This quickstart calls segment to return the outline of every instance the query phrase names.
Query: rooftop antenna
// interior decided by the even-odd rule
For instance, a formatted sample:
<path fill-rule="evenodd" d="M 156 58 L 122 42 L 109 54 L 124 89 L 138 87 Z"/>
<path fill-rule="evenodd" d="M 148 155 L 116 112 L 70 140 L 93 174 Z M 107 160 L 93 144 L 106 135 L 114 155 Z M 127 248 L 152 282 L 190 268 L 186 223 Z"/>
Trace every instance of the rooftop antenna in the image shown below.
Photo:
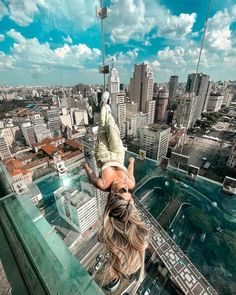
<path fill-rule="evenodd" d="M 112 61 L 112 70 L 114 67 L 115 60 L 113 56 Z"/>
<path fill-rule="evenodd" d="M 108 11 L 107 7 L 103 6 L 103 0 L 100 0 L 100 8 L 96 7 L 96 15 L 101 21 L 101 27 L 102 45 L 102 62 L 103 60 L 102 66 L 99 67 L 99 71 L 104 77 L 104 82 L 103 80 L 104 86 L 103 84 L 104 90 L 105 92 L 106 88 L 106 78 L 105 76 L 108 72 L 109 74 L 109 66 L 107 65 L 105 65 L 105 52 L 104 35 L 104 19 L 108 17 Z"/>

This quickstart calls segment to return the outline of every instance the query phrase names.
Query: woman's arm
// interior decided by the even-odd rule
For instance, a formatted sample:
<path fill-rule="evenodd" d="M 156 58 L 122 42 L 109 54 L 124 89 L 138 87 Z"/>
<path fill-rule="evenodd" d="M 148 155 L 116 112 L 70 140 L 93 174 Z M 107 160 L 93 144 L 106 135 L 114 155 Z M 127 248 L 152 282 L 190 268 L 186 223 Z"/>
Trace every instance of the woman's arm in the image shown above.
<path fill-rule="evenodd" d="M 134 165 L 135 159 L 132 157 L 130 157 L 129 160 L 128 170 L 129 182 L 130 185 L 129 186 L 130 189 L 133 189 L 134 188 L 136 184 L 134 176 Z"/>
<path fill-rule="evenodd" d="M 106 189 L 105 185 L 102 179 L 97 177 L 94 173 L 93 171 L 85 161 L 83 164 L 82 164 L 85 169 L 90 183 L 94 185 L 97 188 L 103 191 L 107 190 Z"/>

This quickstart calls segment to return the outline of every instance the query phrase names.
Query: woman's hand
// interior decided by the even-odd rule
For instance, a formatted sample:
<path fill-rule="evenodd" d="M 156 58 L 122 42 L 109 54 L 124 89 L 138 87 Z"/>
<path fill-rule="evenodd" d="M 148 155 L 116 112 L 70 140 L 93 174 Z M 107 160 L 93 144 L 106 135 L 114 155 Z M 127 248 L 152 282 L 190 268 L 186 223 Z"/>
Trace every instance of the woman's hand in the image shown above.
<path fill-rule="evenodd" d="M 87 162 L 83 162 L 82 165 L 85 170 L 86 170 L 87 174 L 91 174 L 89 173 L 93 172 L 91 168 L 90 167 Z"/>
<path fill-rule="evenodd" d="M 85 161 L 82 163 L 83 168 L 85 168 L 85 169 L 89 167 L 88 163 Z"/>
<path fill-rule="evenodd" d="M 129 163 L 134 163 L 135 161 L 136 160 L 132 157 L 129 157 L 128 161 L 129 159 Z"/>

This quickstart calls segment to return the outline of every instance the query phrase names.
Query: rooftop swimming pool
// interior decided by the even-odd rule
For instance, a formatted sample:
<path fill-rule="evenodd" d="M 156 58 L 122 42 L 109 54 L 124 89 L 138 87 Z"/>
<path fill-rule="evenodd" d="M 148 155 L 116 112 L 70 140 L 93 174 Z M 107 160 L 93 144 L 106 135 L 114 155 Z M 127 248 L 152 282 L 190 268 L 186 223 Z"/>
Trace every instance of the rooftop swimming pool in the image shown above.
<path fill-rule="evenodd" d="M 135 193 L 142 203 L 165 229 L 195 265 L 220 294 L 229 295 L 234 293 L 236 288 L 236 196 L 229 196 L 224 194 L 221 189 L 221 185 L 198 176 L 195 181 L 188 180 L 186 172 L 170 167 L 165 171 L 146 160 L 142 164 L 137 160 L 137 168 L 141 166 L 146 170 L 145 177 L 141 175 L 140 170 L 137 170 L 138 184 Z"/>

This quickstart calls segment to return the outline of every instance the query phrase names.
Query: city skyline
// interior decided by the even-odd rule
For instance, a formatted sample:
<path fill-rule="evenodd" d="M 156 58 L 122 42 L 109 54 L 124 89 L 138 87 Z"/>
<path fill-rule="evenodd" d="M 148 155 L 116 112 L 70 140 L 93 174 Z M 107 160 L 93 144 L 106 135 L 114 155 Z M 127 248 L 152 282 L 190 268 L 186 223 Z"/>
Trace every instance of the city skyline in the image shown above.
<path fill-rule="evenodd" d="M 100 24 L 95 15 L 95 5 L 99 6 L 98 1 L 73 1 L 69 4 L 62 0 L 57 6 L 53 1 L 35 1 L 31 3 L 25 1 L 0 1 L 0 60 L 0 84 L 15 85 L 27 84 L 32 85 L 62 85 L 79 83 L 102 83 L 102 78 L 97 69 L 101 63 L 101 58 Z M 108 65 L 114 59 L 122 83 L 129 83 L 135 63 L 149 62 L 154 75 L 154 80 L 158 82 L 168 82 L 170 75 L 178 75 L 180 81 L 186 81 L 189 73 L 195 72 L 201 36 L 207 10 L 207 3 L 202 0 L 197 3 L 189 3 L 185 0 L 180 3 L 176 1 L 149 1 L 138 0 L 118 1 L 112 0 L 103 2 L 109 7 L 109 17 L 105 21 L 105 47 Z M 235 70 L 233 66 L 236 59 L 236 0 L 222 2 L 218 1 L 213 1 L 204 47 L 200 71 L 210 75 L 211 80 L 235 80 Z M 219 60 L 221 60 L 221 69 L 219 72 Z"/>

